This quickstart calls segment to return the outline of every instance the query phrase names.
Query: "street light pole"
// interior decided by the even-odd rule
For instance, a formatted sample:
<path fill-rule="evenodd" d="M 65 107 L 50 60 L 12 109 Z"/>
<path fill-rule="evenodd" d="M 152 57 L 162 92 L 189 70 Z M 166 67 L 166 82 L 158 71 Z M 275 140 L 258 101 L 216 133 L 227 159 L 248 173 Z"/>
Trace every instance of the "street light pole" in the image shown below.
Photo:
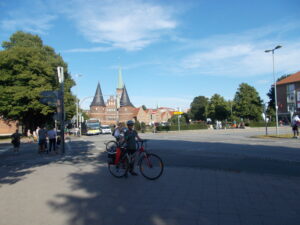
<path fill-rule="evenodd" d="M 64 133 L 65 127 L 64 122 L 65 118 L 64 111 L 64 71 L 63 67 L 57 67 L 58 76 L 60 85 L 60 120 L 61 126 L 60 130 L 61 136 L 61 153 L 64 154 L 65 152 L 65 146 Z"/>
<path fill-rule="evenodd" d="M 272 52 L 272 56 L 273 68 L 273 74 L 274 84 L 275 100 L 275 106 L 276 122 L 276 133 L 277 137 L 279 133 L 278 130 L 278 113 L 277 96 L 277 92 L 276 83 L 275 74 L 274 57 L 274 51 L 277 49 L 281 48 L 282 46 L 279 45 L 277 46 L 273 49 L 269 50 L 265 50 L 265 54 L 266 53 Z"/>
<path fill-rule="evenodd" d="M 79 128 L 79 121 L 78 117 L 79 111 L 79 100 L 77 95 L 76 97 L 76 127 Z M 78 96 L 78 85 L 76 81 L 76 93 Z M 81 74 L 75 74 L 75 77 L 78 78 L 82 76 Z"/>

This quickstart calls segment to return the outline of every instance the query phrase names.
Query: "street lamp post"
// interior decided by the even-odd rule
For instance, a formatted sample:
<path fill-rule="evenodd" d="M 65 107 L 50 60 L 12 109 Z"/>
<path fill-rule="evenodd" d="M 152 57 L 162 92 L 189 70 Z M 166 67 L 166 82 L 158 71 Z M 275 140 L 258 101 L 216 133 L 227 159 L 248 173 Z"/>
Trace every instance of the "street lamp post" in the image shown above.
<path fill-rule="evenodd" d="M 267 50 L 265 50 L 265 54 L 266 53 L 272 52 L 272 56 L 273 68 L 273 74 L 274 84 L 275 100 L 275 106 L 276 122 L 276 134 L 278 137 L 278 111 L 277 98 L 277 94 L 276 81 L 275 76 L 274 61 L 274 51 L 277 49 L 281 48 L 282 46 L 279 45 L 277 46 L 273 49 Z"/>
<path fill-rule="evenodd" d="M 60 130 L 61 136 L 61 153 L 64 154 L 65 152 L 65 146 L 64 133 L 65 127 L 64 122 L 65 118 L 64 111 L 64 71 L 63 67 L 57 67 L 57 71 L 60 85 L 60 120 L 61 126 Z"/>
<path fill-rule="evenodd" d="M 79 121 L 78 117 L 79 111 L 79 100 L 77 95 L 76 97 L 76 127 L 79 128 Z M 79 74 L 75 74 L 74 76 L 77 78 L 81 77 L 83 75 Z M 78 85 L 76 81 L 76 92 L 77 92 L 76 94 L 78 95 Z"/>

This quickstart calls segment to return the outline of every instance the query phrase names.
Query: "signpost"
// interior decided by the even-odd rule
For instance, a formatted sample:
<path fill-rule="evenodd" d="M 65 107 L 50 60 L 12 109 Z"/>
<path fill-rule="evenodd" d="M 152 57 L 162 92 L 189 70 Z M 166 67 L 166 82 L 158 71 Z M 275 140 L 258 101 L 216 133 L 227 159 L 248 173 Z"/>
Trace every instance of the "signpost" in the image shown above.
<path fill-rule="evenodd" d="M 181 116 L 183 113 L 184 112 L 176 111 L 175 110 L 174 115 L 178 115 L 178 131 L 180 131 L 180 120 Z"/>
<path fill-rule="evenodd" d="M 58 76 L 60 85 L 59 103 L 60 103 L 59 111 L 59 115 L 61 128 L 60 127 L 61 145 L 61 153 L 64 154 L 65 152 L 65 145 L 64 132 L 65 128 L 64 121 L 65 117 L 64 119 L 64 74 L 63 67 L 57 67 Z"/>

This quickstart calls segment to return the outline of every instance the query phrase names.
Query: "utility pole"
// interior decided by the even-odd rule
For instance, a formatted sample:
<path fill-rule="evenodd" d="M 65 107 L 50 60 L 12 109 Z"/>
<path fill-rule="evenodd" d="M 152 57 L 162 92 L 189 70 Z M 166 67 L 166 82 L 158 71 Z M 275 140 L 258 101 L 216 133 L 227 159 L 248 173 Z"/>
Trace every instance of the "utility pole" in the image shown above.
<path fill-rule="evenodd" d="M 59 114 L 61 129 L 60 127 L 61 139 L 61 153 L 64 154 L 65 152 L 65 143 L 64 132 L 65 128 L 64 121 L 65 117 L 64 106 L 64 74 L 63 67 L 57 67 L 58 76 L 60 85 L 60 116 Z"/>

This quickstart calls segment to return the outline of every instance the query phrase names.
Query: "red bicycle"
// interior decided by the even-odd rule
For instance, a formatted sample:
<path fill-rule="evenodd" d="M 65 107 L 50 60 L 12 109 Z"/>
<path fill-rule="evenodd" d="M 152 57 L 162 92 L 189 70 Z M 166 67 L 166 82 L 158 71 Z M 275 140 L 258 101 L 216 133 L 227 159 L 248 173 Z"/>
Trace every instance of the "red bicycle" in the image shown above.
<path fill-rule="evenodd" d="M 146 146 L 147 140 L 142 141 L 138 141 L 138 146 L 137 150 L 134 154 L 130 154 L 127 149 L 119 146 L 119 145 L 115 148 L 110 149 L 110 151 L 107 151 L 108 155 L 108 168 L 111 174 L 116 177 L 119 178 L 126 176 L 130 168 L 130 165 L 133 164 L 135 159 L 137 159 L 137 165 L 141 174 L 146 178 L 152 180 L 158 179 L 162 174 L 164 169 L 164 165 L 162 160 L 157 154 L 149 153 L 145 150 Z"/>

